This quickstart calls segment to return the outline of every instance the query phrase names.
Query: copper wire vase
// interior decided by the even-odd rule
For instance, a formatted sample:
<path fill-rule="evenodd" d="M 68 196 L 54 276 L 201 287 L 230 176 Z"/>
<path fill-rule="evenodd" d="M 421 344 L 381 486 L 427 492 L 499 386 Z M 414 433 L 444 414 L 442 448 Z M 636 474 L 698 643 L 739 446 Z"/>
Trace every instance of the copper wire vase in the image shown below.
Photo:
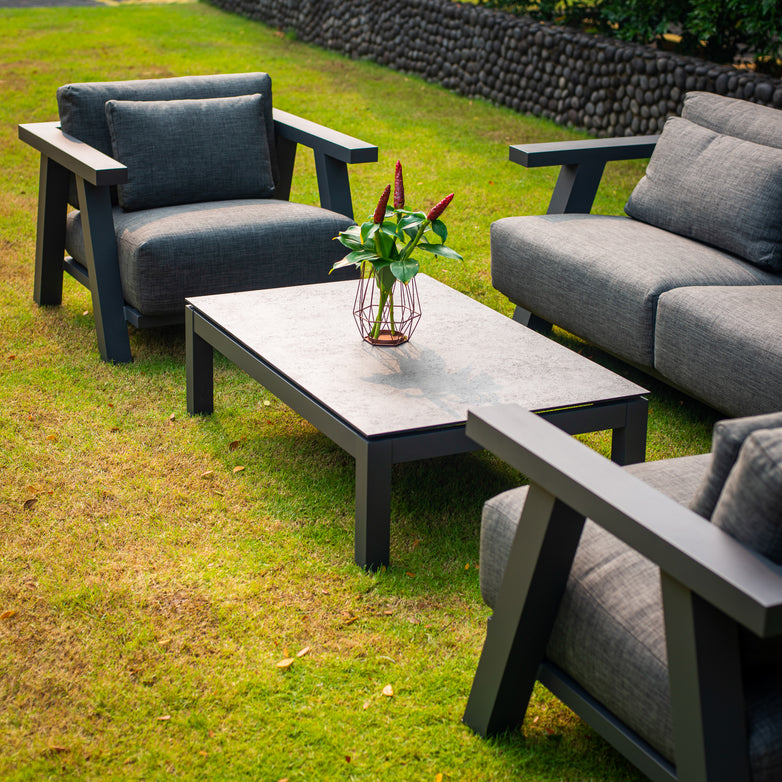
<path fill-rule="evenodd" d="M 420 305 L 415 277 L 405 284 L 398 281 L 392 286 L 391 293 L 383 305 L 382 312 L 380 312 L 381 293 L 372 268 L 362 273 L 356 295 L 353 312 L 356 323 L 363 340 L 373 345 L 382 346 L 396 346 L 407 342 L 411 337 L 421 317 Z"/>

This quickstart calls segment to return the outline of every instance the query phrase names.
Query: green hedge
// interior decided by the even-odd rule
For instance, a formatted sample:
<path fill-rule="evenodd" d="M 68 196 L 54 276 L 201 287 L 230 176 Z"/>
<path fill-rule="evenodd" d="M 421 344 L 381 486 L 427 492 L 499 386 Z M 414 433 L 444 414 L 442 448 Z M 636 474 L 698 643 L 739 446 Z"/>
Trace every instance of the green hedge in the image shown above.
<path fill-rule="evenodd" d="M 533 2 L 514 0 L 478 0 L 479 4 L 565 25 L 585 28 L 620 39 L 641 43 L 654 43 L 680 53 L 696 55 L 717 63 L 729 63 L 741 58 L 750 58 L 759 71 L 778 76 L 782 75 L 782 4 L 777 0 L 540 0 Z"/>

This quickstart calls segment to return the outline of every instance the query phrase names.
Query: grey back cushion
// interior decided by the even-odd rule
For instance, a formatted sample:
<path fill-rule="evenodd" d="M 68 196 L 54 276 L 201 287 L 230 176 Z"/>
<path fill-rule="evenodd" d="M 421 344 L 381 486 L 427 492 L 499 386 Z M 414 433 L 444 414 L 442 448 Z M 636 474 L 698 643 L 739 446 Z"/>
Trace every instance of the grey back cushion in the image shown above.
<path fill-rule="evenodd" d="M 758 430 L 782 427 L 782 412 L 718 421 L 714 427 L 712 435 L 711 459 L 709 467 L 697 491 L 689 503 L 691 509 L 705 518 L 710 519 L 727 479 L 735 464 L 742 446 L 749 435 Z"/>
<path fill-rule="evenodd" d="M 263 113 L 264 97 L 257 95 L 191 100 L 145 101 L 106 101 L 105 110 L 112 142 L 113 156 L 128 167 L 128 183 L 118 186 L 119 204 L 128 211 L 182 204 L 233 199 L 270 197 L 275 192 Z"/>
<path fill-rule="evenodd" d="M 693 122 L 716 132 L 757 143 L 782 149 L 782 113 L 777 109 L 706 92 L 692 92 L 685 95 L 681 116 Z"/>
<path fill-rule="evenodd" d="M 712 522 L 749 547 L 778 564 L 782 564 L 782 428 L 758 430 L 749 435 L 741 447 L 738 458 L 727 479 L 712 516 Z"/>
<path fill-rule="evenodd" d="M 782 271 L 782 149 L 756 143 L 720 133 L 680 117 L 671 117 L 667 121 L 642 179 L 631 194 L 625 208 L 628 215 L 661 228 L 714 246 L 764 268 Z M 782 125 L 782 112 L 775 112 L 778 116 Z"/>

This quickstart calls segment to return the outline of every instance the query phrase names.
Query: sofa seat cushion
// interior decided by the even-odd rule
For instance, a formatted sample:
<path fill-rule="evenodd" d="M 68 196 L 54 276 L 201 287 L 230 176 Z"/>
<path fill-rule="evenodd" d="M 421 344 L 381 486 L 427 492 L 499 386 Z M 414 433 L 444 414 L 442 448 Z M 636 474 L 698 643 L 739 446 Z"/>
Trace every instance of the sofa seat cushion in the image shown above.
<path fill-rule="evenodd" d="M 742 286 L 684 287 L 664 293 L 659 299 L 656 328 L 654 367 L 672 383 L 729 415 L 742 416 L 779 411 L 782 407 L 782 305 L 782 282 L 777 274 L 778 284 L 773 286 Z"/>
<path fill-rule="evenodd" d="M 353 222 L 345 216 L 317 207 L 273 199 L 219 201 L 129 212 L 116 208 L 114 214 L 121 282 L 126 302 L 144 315 L 183 315 L 185 297 L 328 281 L 338 275 L 328 275 L 332 264 L 344 254 L 344 248 L 332 239 Z M 80 212 L 69 214 L 65 246 L 74 259 L 86 266 Z M 306 233 L 300 230 L 304 223 L 310 228 Z"/>
<path fill-rule="evenodd" d="M 675 764 L 666 645 L 658 567 L 587 519 L 547 649 L 546 656 L 668 760 Z M 749 738 L 754 782 L 772 782 L 782 775 L 782 683 L 777 667 L 749 669 L 746 676 Z M 519 523 L 528 487 L 521 487 L 499 495 L 485 503 L 481 531 L 480 575 L 482 595 L 489 606 L 494 607 L 513 538 Z M 687 505 L 709 466 L 709 454 L 630 465 L 625 469 L 682 504 Z"/>
<path fill-rule="evenodd" d="M 588 520 L 582 535 L 546 655 L 668 759 L 673 756 L 673 747 L 665 635 L 661 607 L 659 572 L 656 566 L 613 536 Z M 484 507 L 481 531 L 480 574 L 482 596 L 488 605 L 494 607 L 510 549 L 527 493 L 527 487 L 519 487 L 489 500 Z M 623 468 L 685 505 L 698 486 L 709 464 L 709 454 L 635 464 Z"/>
<path fill-rule="evenodd" d="M 627 217 L 596 215 L 562 214 L 503 218 L 491 226 L 491 261 L 493 285 L 516 304 L 626 360 L 645 367 L 652 367 L 654 348 L 654 326 L 658 297 L 666 291 L 683 286 L 702 285 L 760 285 L 778 283 L 779 277 L 714 248 Z"/>

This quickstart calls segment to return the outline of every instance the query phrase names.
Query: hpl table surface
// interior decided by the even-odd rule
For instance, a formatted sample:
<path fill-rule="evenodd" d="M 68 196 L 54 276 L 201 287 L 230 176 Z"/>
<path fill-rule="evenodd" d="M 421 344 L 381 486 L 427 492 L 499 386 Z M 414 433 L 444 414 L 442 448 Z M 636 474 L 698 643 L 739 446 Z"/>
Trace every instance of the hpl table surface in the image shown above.
<path fill-rule="evenodd" d="M 639 397 L 647 390 L 424 274 L 416 277 L 423 315 L 410 341 L 398 347 L 375 347 L 361 340 L 352 313 L 356 283 L 351 281 L 195 297 L 187 300 L 198 312 L 366 438 L 465 424 L 467 408 L 514 402 L 534 412 Z"/>

